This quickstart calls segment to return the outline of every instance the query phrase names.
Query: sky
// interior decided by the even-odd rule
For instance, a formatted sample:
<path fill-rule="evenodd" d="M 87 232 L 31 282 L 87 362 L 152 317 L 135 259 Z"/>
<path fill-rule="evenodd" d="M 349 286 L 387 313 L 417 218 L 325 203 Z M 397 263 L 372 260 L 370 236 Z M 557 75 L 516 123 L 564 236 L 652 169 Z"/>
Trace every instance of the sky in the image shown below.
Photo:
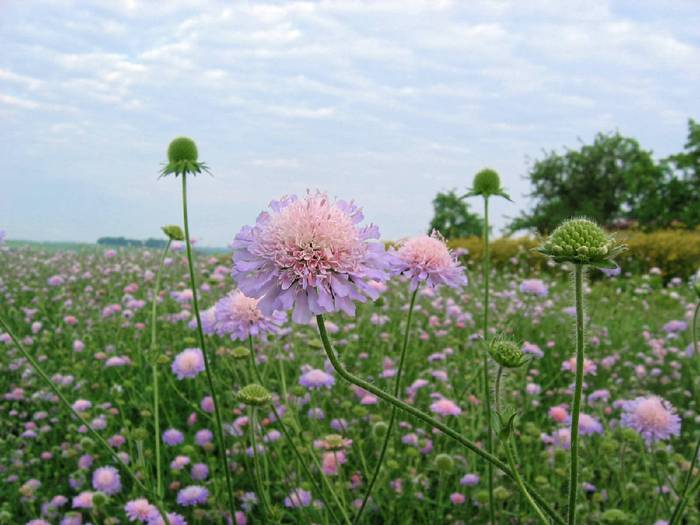
<path fill-rule="evenodd" d="M 658 158 L 681 150 L 686 138 L 688 118 L 700 118 L 700 10 L 696 1 L 458 0 L 333 0 L 272 2 L 52 0 L 0 1 L 0 225 L 10 239 L 95 241 L 99 236 L 160 237 L 160 225 L 181 222 L 180 181 L 158 177 L 170 139 L 183 134 L 194 138 L 213 175 L 188 180 L 192 234 L 205 246 L 224 246 L 273 199 L 318 188 L 336 197 L 355 200 L 364 209 L 366 220 L 378 224 L 384 238 L 394 239 L 425 232 L 432 215 L 432 200 L 438 191 L 469 188 L 475 172 L 484 167 L 496 168 L 515 203 L 498 200 L 490 207 L 497 229 L 529 207 L 528 164 L 548 152 L 590 142 L 597 132 L 618 132 L 635 138 Z M 480 212 L 482 204 L 474 198 L 473 209 Z"/>

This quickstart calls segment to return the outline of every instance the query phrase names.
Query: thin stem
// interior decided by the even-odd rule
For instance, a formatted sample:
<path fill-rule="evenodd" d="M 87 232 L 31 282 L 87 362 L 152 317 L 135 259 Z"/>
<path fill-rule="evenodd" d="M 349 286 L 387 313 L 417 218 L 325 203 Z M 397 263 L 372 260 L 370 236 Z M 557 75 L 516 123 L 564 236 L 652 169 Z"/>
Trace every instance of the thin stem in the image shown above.
<path fill-rule="evenodd" d="M 687 495 L 694 468 L 695 468 L 700 450 L 700 437 L 699 435 L 693 454 L 690 467 L 686 476 L 683 488 L 680 493 L 680 497 L 674 509 L 670 520 L 669 525 L 673 525 L 682 518 L 682 513 L 685 508 Z M 697 325 L 698 315 L 700 311 L 700 300 L 696 306 L 694 312 L 691 329 L 692 333 L 693 355 L 697 356 L 700 349 L 698 346 L 697 333 Z"/>
<path fill-rule="evenodd" d="M 378 461 L 358 512 L 353 521 L 353 524 L 358 524 L 364 511 L 380 472 L 391 435 L 395 421 L 397 410 L 396 406 L 392 406 L 389 423 L 382 445 Z M 394 386 L 394 396 L 399 398 L 400 394 L 401 380 L 409 337 L 413 311 L 418 291 L 418 286 L 413 292 L 411 296 L 410 302 L 404 334 L 398 369 Z"/>
<path fill-rule="evenodd" d="M 260 473 L 261 473 L 257 447 L 257 443 L 255 435 L 256 417 L 256 407 L 252 406 L 251 405 L 249 415 L 249 432 L 253 454 L 254 470 L 254 475 L 257 487 L 262 503 L 263 512 L 264 512 L 263 518 L 265 518 L 271 514 L 268 495 L 263 485 Z"/>
<path fill-rule="evenodd" d="M 489 315 L 490 285 L 489 287 L 490 261 L 489 230 L 489 221 L 488 210 L 489 198 L 485 194 L 484 199 L 484 214 L 483 247 L 484 254 L 483 265 L 484 305 L 483 306 L 483 338 L 486 345 L 488 344 L 489 333 L 488 329 Z M 484 409 L 486 418 L 487 430 L 486 448 L 488 453 L 493 454 L 493 436 L 490 393 L 488 352 L 485 351 L 483 357 L 484 397 Z M 491 523 L 495 523 L 495 507 L 493 489 L 493 467 L 491 463 L 487 463 L 487 475 L 489 503 L 489 515 Z"/>
<path fill-rule="evenodd" d="M 322 341 L 326 355 L 337 373 L 345 380 L 360 387 L 433 427 L 441 431 L 446 435 L 498 468 L 511 479 L 515 479 L 515 475 L 508 465 L 492 454 L 482 449 L 472 441 L 464 437 L 440 421 L 411 405 L 382 390 L 374 385 L 350 373 L 341 363 L 332 347 L 326 330 L 323 315 L 316 315 L 320 337 Z M 564 525 L 564 520 L 555 512 L 538 492 L 530 485 L 524 482 L 533 497 L 552 518 L 558 525 Z"/>
<path fill-rule="evenodd" d="M 500 414 L 500 393 L 501 383 L 503 372 L 503 366 L 499 365 L 497 371 L 495 387 L 495 404 L 496 412 Z"/>
<path fill-rule="evenodd" d="M 151 343 L 150 347 L 151 353 L 151 365 L 153 389 L 154 440 L 156 461 L 156 493 L 159 499 L 162 499 L 162 474 L 160 445 L 159 391 L 157 337 L 157 302 L 160 290 L 161 276 L 165 258 L 171 245 L 171 241 L 169 238 L 162 253 L 157 271 L 155 284 L 153 292 L 153 298 L 151 316 Z"/>
<path fill-rule="evenodd" d="M 583 382 L 584 352 L 584 330 L 583 307 L 583 265 L 575 264 L 575 292 L 576 314 L 576 372 L 575 387 L 571 419 L 570 475 L 569 484 L 568 513 L 568 525 L 576 525 L 576 502 L 578 491 L 578 465 L 579 419 Z"/>
<path fill-rule="evenodd" d="M 24 347 L 17 338 L 4 319 L 0 317 L 0 324 L 5 332 L 7 332 L 16 346 L 35 371 L 45 382 L 64 405 L 87 429 L 90 434 L 112 457 L 128 474 L 136 486 L 145 493 L 149 493 L 155 495 L 142 483 L 134 472 L 120 457 L 117 453 L 98 432 L 93 429 L 88 421 L 78 412 L 73 407 L 63 394 L 45 372 L 38 363 Z M 163 519 L 167 522 L 166 516 L 159 499 L 154 497 L 155 505 Z"/>
<path fill-rule="evenodd" d="M 225 476 L 229 506 L 229 510 L 231 514 L 231 518 L 235 521 L 235 505 L 230 474 L 227 461 L 223 430 L 219 405 L 214 385 L 205 344 L 198 302 L 197 289 L 193 263 L 188 221 L 187 204 L 186 174 L 182 173 L 182 196 L 184 229 L 186 245 L 186 252 L 188 263 L 190 282 L 193 298 L 193 307 L 195 314 L 197 325 L 197 333 L 200 347 L 202 352 L 205 368 L 205 373 L 212 399 L 214 409 L 219 453 L 220 459 Z"/>
<path fill-rule="evenodd" d="M 514 474 L 514 480 L 530 505 L 540 519 L 545 525 L 549 525 L 549 521 L 532 497 L 525 486 L 523 481 L 518 472 L 513 452 L 511 448 L 514 437 L 511 435 L 509 439 L 504 444 L 508 462 Z"/>
<path fill-rule="evenodd" d="M 297 459 L 301 465 L 303 470 L 310 480 L 314 488 L 319 495 L 324 504 L 324 506 L 329 512 L 336 523 L 341 523 L 331 509 L 329 504 L 321 488 L 316 481 L 312 473 L 304 459 L 301 453 L 296 446 L 288 430 L 276 408 L 273 402 L 271 408 L 276 420 L 279 424 L 282 432 L 287 442 L 292 448 Z M 264 387 L 263 379 L 258 367 L 254 351 L 253 338 L 249 335 L 248 339 L 251 367 L 258 383 Z M 343 511 L 346 523 L 349 523 L 349 520 Z M 336 497 L 336 503 L 342 508 Z"/>

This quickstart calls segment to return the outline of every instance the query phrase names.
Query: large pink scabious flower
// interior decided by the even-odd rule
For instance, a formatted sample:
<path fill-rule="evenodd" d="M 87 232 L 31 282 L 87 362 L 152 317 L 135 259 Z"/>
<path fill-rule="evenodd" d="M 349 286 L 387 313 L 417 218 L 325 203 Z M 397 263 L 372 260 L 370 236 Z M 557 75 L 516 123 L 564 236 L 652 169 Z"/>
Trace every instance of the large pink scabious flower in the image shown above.
<path fill-rule="evenodd" d="M 269 333 L 277 333 L 280 327 L 286 320 L 286 316 L 281 312 L 275 311 L 269 316 L 264 315 L 258 307 L 259 300 L 247 296 L 239 291 L 234 291 L 221 299 L 216 303 L 214 313 L 216 319 L 215 330 L 219 335 L 229 335 L 232 340 L 247 340 L 249 335 L 255 337 Z"/>
<path fill-rule="evenodd" d="M 636 430 L 644 439 L 648 445 L 660 440 L 664 440 L 680 434 L 681 420 L 669 402 L 657 396 L 649 396 L 647 397 L 638 397 L 633 400 L 626 401 L 622 404 L 623 412 L 621 416 L 621 426 Z"/>
<path fill-rule="evenodd" d="M 411 291 L 415 290 L 421 282 L 425 282 L 432 287 L 443 285 L 453 288 L 459 288 L 467 284 L 467 278 L 459 261 L 450 252 L 444 240 L 436 230 L 430 236 L 424 235 L 409 238 L 400 242 L 398 249 L 394 250 L 390 262 L 394 273 L 403 275 L 409 278 Z"/>
<path fill-rule="evenodd" d="M 384 282 L 388 277 L 387 259 L 383 244 L 368 240 L 380 238 L 378 228 L 372 224 L 362 227 L 358 225 L 363 219 L 361 211 L 352 201 L 332 200 L 324 192 L 307 193 L 302 199 L 290 195 L 269 204 L 272 211 L 259 214 L 255 226 L 244 226 L 233 241 L 233 276 L 241 290 L 248 296 L 260 299 L 258 306 L 265 315 L 271 315 L 276 310 L 285 311 L 293 308 L 292 321 L 299 323 L 309 322 L 313 315 L 341 311 L 354 316 L 355 301 L 365 302 L 367 298 L 376 299 L 379 294 L 375 281 Z"/>

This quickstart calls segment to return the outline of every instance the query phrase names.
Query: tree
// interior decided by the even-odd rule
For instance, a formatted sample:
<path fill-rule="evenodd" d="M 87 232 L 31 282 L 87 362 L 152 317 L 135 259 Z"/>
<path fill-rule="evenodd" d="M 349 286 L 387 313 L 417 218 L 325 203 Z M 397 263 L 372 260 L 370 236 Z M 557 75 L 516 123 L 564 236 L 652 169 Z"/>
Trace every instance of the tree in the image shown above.
<path fill-rule="evenodd" d="M 478 215 L 470 212 L 468 203 L 460 198 L 454 189 L 444 193 L 438 193 L 433 200 L 434 216 L 430 223 L 428 234 L 433 230 L 438 230 L 445 238 L 462 238 L 476 235 L 477 236 L 482 236 L 482 222 Z"/>
<path fill-rule="evenodd" d="M 674 173 L 671 187 L 667 189 L 669 202 L 673 204 L 673 210 L 679 210 L 677 220 L 689 227 L 694 227 L 700 224 L 700 124 L 689 118 L 688 127 L 688 137 L 683 152 L 669 157 L 666 161 Z"/>
<path fill-rule="evenodd" d="M 608 134 L 599 133 L 590 145 L 582 145 L 579 150 L 568 150 L 563 154 L 550 152 L 541 160 L 536 160 L 527 173 L 535 189 L 529 196 L 536 202 L 531 212 L 522 214 L 511 223 L 510 230 L 533 229 L 543 234 L 552 231 L 562 220 L 575 216 L 586 216 L 604 225 L 609 225 L 619 220 L 634 220 L 646 225 L 654 225 L 659 222 L 658 212 L 664 201 L 664 186 L 671 178 L 668 168 L 662 163 L 655 162 L 650 151 L 642 149 L 636 140 L 622 136 L 618 133 Z"/>

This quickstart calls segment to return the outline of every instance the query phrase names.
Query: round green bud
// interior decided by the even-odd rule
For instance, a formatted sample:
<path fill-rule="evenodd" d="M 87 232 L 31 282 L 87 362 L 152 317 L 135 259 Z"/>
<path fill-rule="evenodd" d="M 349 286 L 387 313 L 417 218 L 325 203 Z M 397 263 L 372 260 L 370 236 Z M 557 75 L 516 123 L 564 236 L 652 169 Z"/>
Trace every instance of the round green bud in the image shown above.
<path fill-rule="evenodd" d="M 12 514 L 8 511 L 4 510 L 0 512 L 0 523 L 5 524 L 7 524 L 11 523 L 12 518 Z"/>
<path fill-rule="evenodd" d="M 372 430 L 374 437 L 379 438 L 381 438 L 385 436 L 388 430 L 388 425 L 387 423 L 383 421 L 379 421 L 373 426 Z"/>
<path fill-rule="evenodd" d="M 394 459 L 388 459 L 386 463 L 387 469 L 391 470 L 395 470 L 399 469 L 401 465 Z"/>
<path fill-rule="evenodd" d="M 494 489 L 493 493 L 495 498 L 500 501 L 504 501 L 508 500 L 511 496 L 511 492 L 503 486 L 499 486 Z"/>
<path fill-rule="evenodd" d="M 231 355 L 234 359 L 239 360 L 241 360 L 248 359 L 250 355 L 250 350 L 247 348 L 243 346 L 238 346 L 231 351 Z"/>
<path fill-rule="evenodd" d="M 177 225 L 166 225 L 161 228 L 167 237 L 172 241 L 184 241 L 185 239 L 184 233 L 181 228 Z"/>
<path fill-rule="evenodd" d="M 601 520 L 603 524 L 610 525 L 623 525 L 631 523 L 630 517 L 623 511 L 619 509 L 607 509 L 601 516 Z"/>
<path fill-rule="evenodd" d="M 261 385 L 253 383 L 244 387 L 238 392 L 237 397 L 238 401 L 250 406 L 261 406 L 270 402 L 272 398 L 271 395 L 267 389 Z"/>
<path fill-rule="evenodd" d="M 181 450 L 182 454 L 189 456 L 194 456 L 197 452 L 193 445 L 189 444 L 187 444 L 183 446 Z"/>
<path fill-rule="evenodd" d="M 479 490 L 474 496 L 476 501 L 482 505 L 486 504 L 489 500 L 489 492 L 486 490 Z"/>
<path fill-rule="evenodd" d="M 91 437 L 83 437 L 80 441 L 80 445 L 83 450 L 89 451 L 93 449 L 95 444 Z"/>
<path fill-rule="evenodd" d="M 198 153 L 196 145 L 194 141 L 187 137 L 179 137 L 172 140 L 168 148 L 168 159 L 170 163 L 173 163 L 183 161 L 196 161 L 198 157 Z"/>
<path fill-rule="evenodd" d="M 498 174 L 494 169 L 487 168 L 478 172 L 474 177 L 472 190 L 474 194 L 481 195 L 486 197 L 498 194 L 502 192 L 500 178 Z"/>
<path fill-rule="evenodd" d="M 557 262 L 571 262 L 576 264 L 614 266 L 611 260 L 625 249 L 624 245 L 620 244 L 593 221 L 583 218 L 567 220 L 557 227 L 546 242 L 537 251 L 552 258 Z"/>
<path fill-rule="evenodd" d="M 511 340 L 495 338 L 489 346 L 489 352 L 492 358 L 500 365 L 506 368 L 517 368 L 524 364 L 526 358 L 524 353 L 521 348 Z"/>
<path fill-rule="evenodd" d="M 357 405 L 353 407 L 352 411 L 355 416 L 359 418 L 363 418 L 363 417 L 367 416 L 368 412 L 366 408 L 363 406 Z"/>
<path fill-rule="evenodd" d="M 143 428 L 140 427 L 133 430 L 132 435 L 135 440 L 138 441 L 144 442 L 148 440 L 149 436 L 148 432 Z"/>
<path fill-rule="evenodd" d="M 539 475 L 541 476 L 536 476 L 534 480 L 535 484 L 539 485 L 540 486 L 547 486 L 549 483 L 546 477 Z"/>
<path fill-rule="evenodd" d="M 107 495 L 101 492 L 97 492 L 93 493 L 92 501 L 95 506 L 100 507 L 104 506 L 108 501 L 108 499 Z"/>
<path fill-rule="evenodd" d="M 159 355 L 156 361 L 157 361 L 157 364 L 162 365 L 166 365 L 170 363 L 170 359 L 165 355 L 161 354 L 162 355 Z"/>
<path fill-rule="evenodd" d="M 444 453 L 439 453 L 435 458 L 435 466 L 439 471 L 444 472 L 450 472 L 454 467 L 454 462 L 453 458 L 449 455 Z"/>

